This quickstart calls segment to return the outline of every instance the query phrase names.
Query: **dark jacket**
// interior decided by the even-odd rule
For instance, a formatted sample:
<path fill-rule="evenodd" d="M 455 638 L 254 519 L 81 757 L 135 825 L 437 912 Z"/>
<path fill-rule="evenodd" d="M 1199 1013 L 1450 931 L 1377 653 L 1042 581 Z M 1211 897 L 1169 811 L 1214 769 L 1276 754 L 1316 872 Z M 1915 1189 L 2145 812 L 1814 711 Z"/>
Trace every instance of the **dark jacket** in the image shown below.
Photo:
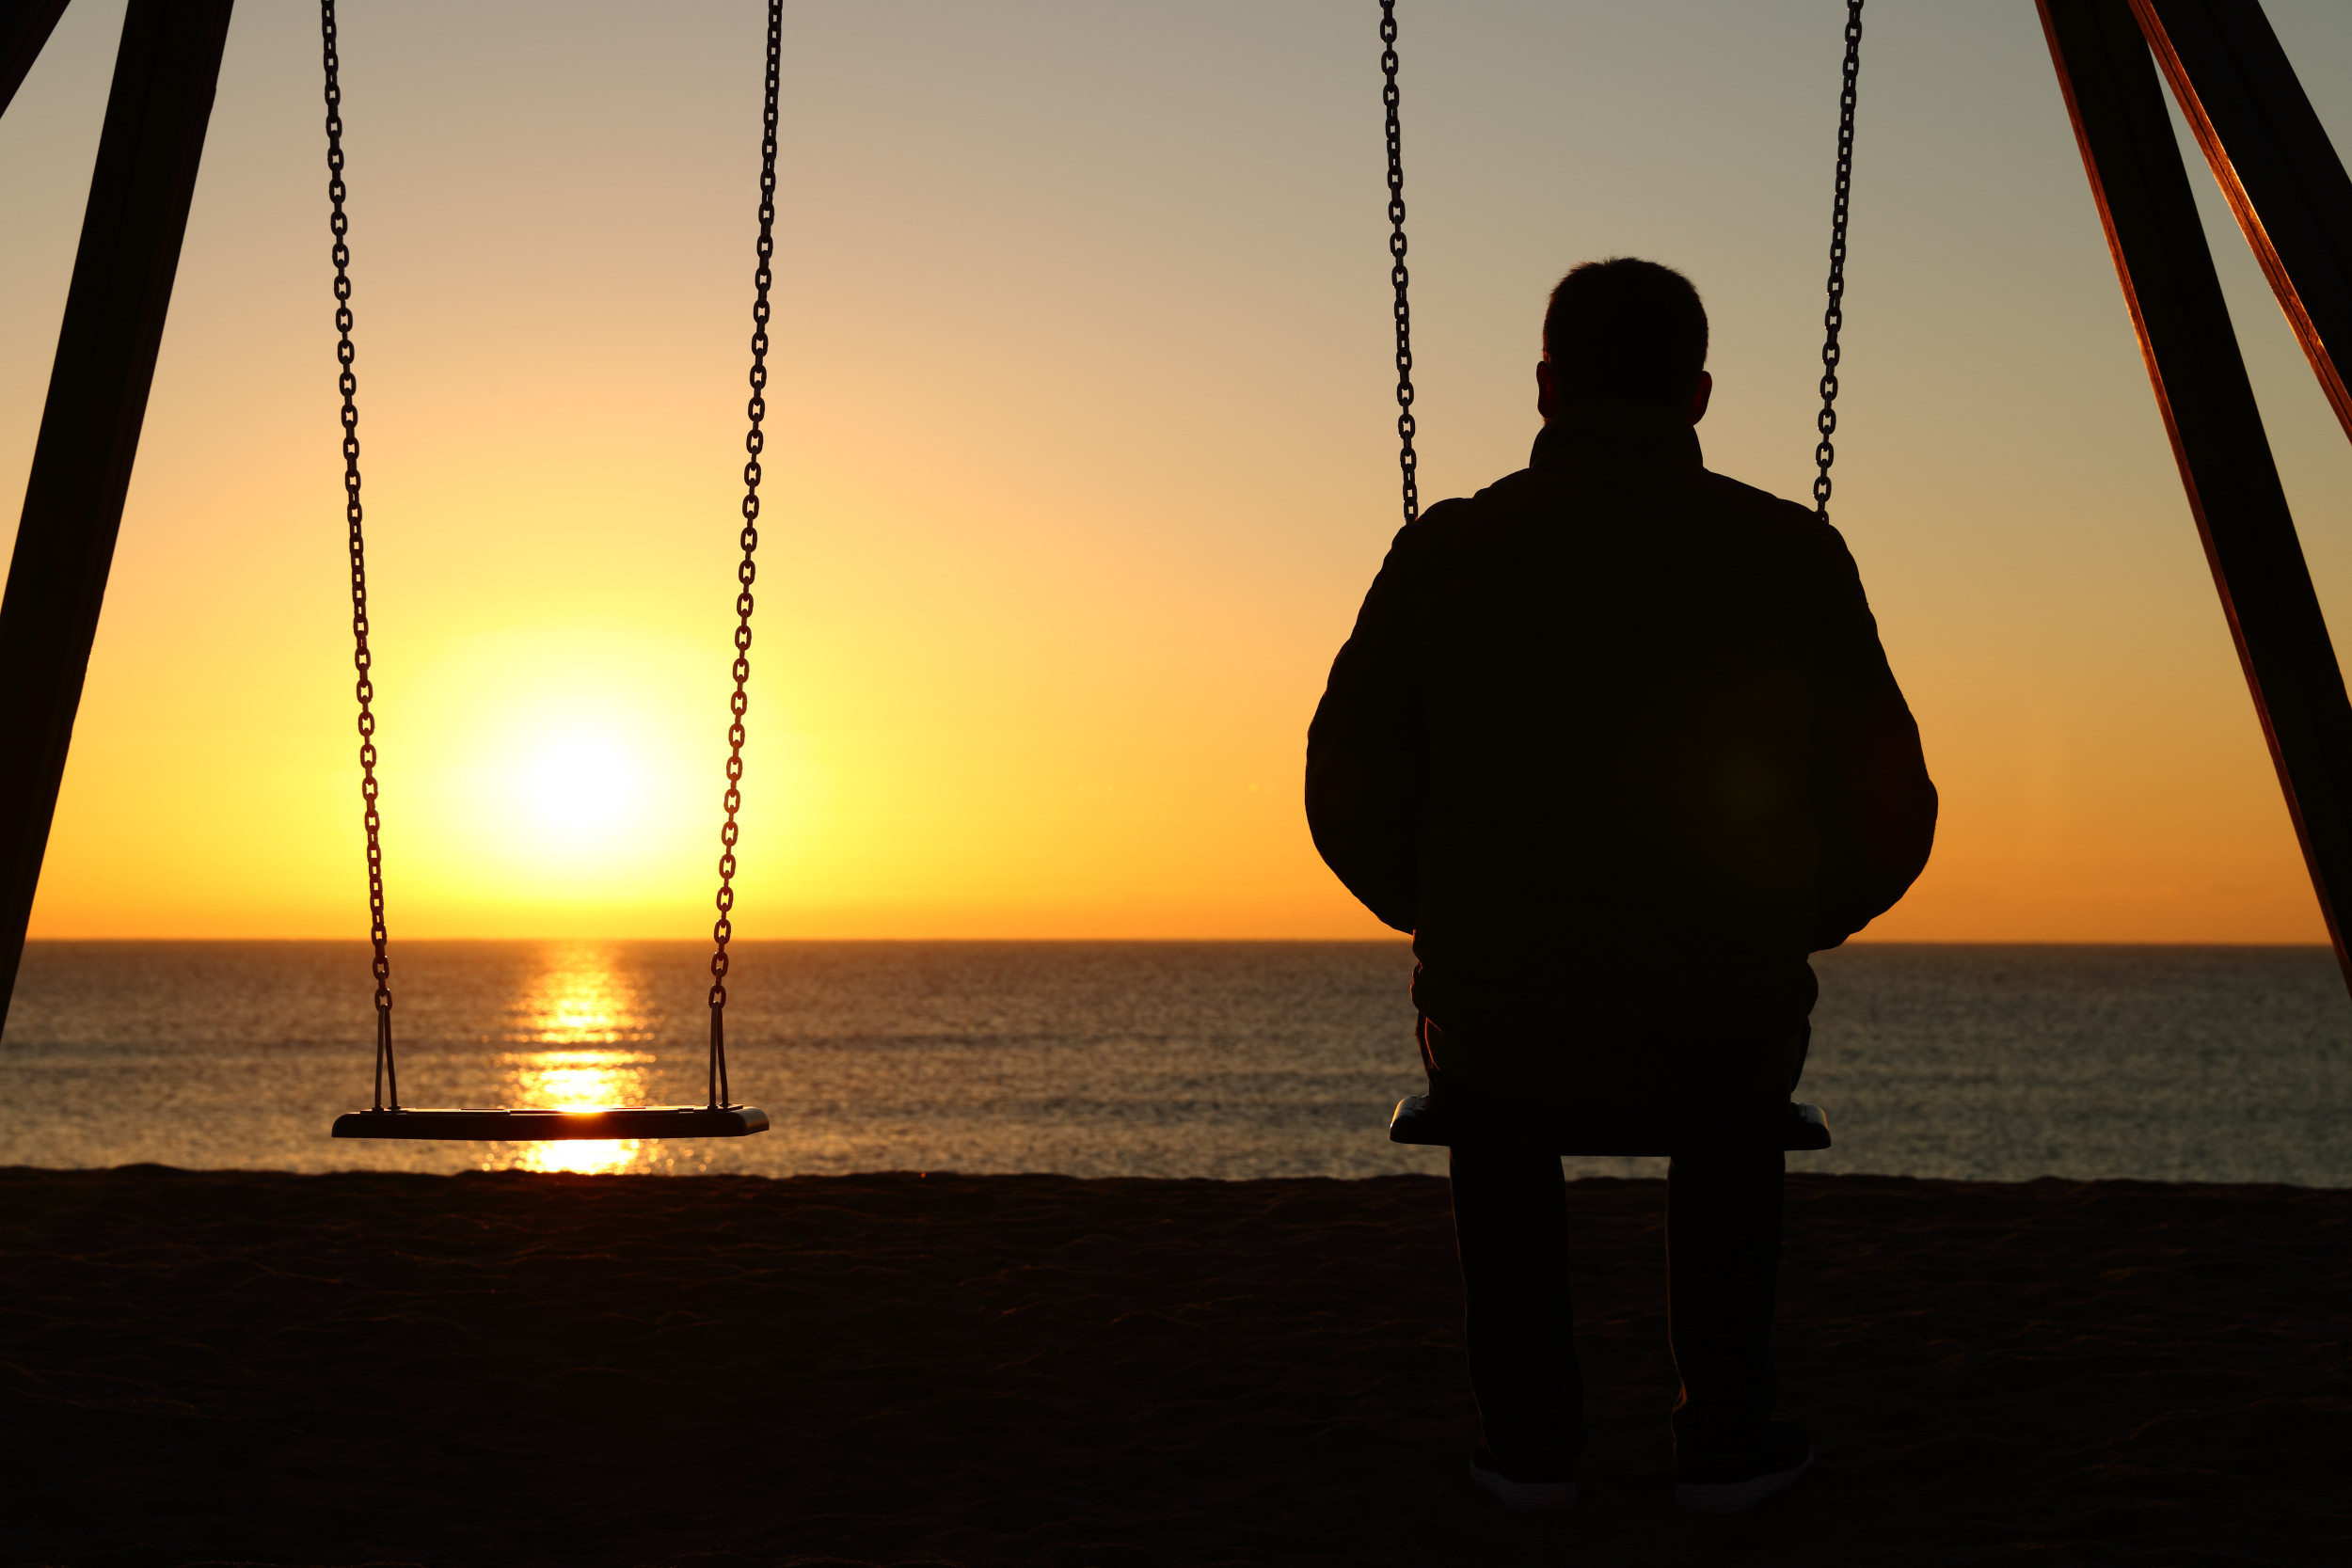
<path fill-rule="evenodd" d="M 1645 1056 L 1654 1063 L 1651 1088 L 1694 1068 L 1691 1051 L 1754 1051 L 1791 1036 L 1814 999 L 1807 952 L 1834 946 L 1895 903 L 1926 863 L 1937 808 L 1915 723 L 1884 657 L 1853 562 L 1837 533 L 1805 509 L 1706 470 L 1692 427 L 1651 405 L 1598 401 L 1572 405 L 1538 435 L 1530 467 L 1467 499 L 1443 501 L 1398 533 L 1335 666 L 1309 735 L 1306 804 L 1316 846 L 1343 882 L 1387 924 L 1415 934 L 1417 1005 L 1457 1041 L 1514 1038 L 1522 1068 L 1488 1068 L 1497 1086 L 1525 1088 L 1527 1056 Z"/>

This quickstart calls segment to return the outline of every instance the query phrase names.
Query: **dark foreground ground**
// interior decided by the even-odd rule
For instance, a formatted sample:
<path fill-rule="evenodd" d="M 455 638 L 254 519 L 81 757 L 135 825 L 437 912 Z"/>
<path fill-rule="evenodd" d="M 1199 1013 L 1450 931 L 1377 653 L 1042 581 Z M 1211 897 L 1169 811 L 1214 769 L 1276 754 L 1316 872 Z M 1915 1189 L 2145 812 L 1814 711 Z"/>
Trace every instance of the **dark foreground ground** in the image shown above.
<path fill-rule="evenodd" d="M 802 1180 L 185 1173 L 149 1167 L 89 1173 L 0 1170 L 0 1563 L 155 1568 L 199 1563 L 576 1565 L 1431 1563 L 2352 1563 L 2352 1192 L 2045 1181 L 2011 1186 L 1847 1177 L 1794 1177 L 1781 1337 L 1786 1410 L 1816 1430 L 1822 1460 L 1803 1486 L 1747 1519 L 1691 1524 L 1671 1513 L 1659 1183 L 1582 1181 L 1573 1198 L 1588 1230 L 1580 1342 L 1598 1397 L 1582 1510 L 1559 1521 L 1506 1516 L 1463 1477 L 1469 1432 L 1444 1185 L 1430 1179 L 1222 1182 L 891 1176 Z"/>

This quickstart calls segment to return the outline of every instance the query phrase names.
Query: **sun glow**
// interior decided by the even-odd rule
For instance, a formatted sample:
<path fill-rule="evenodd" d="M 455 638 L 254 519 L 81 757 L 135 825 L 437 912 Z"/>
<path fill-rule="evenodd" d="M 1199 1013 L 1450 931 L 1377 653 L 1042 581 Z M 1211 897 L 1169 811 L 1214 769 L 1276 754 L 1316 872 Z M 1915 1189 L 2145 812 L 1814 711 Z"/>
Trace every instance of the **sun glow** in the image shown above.
<path fill-rule="evenodd" d="M 466 745 L 472 753 L 466 808 L 480 832 L 498 838 L 507 857 L 545 868 L 614 869 L 641 859 L 646 843 L 660 836 L 679 805 L 677 741 L 638 704 L 579 705 L 563 711 L 505 716 L 481 726 Z"/>
<path fill-rule="evenodd" d="M 520 770 L 518 781 L 526 799 L 518 803 L 517 817 L 530 823 L 542 836 L 575 844 L 589 837 L 629 829 L 641 819 L 646 789 L 644 767 L 627 744 L 611 733 L 581 733 L 557 737 Z"/>
<path fill-rule="evenodd" d="M 386 753 L 388 856 L 403 873 L 404 904 L 428 923 L 466 911 L 463 936 L 675 934 L 693 929 L 712 863 L 726 709 L 702 649 L 614 627 L 596 639 L 554 627 L 455 640 L 400 685 L 402 751 Z M 689 700 L 697 689 L 710 693 L 707 709 Z M 761 800 L 772 806 L 778 780 Z"/>

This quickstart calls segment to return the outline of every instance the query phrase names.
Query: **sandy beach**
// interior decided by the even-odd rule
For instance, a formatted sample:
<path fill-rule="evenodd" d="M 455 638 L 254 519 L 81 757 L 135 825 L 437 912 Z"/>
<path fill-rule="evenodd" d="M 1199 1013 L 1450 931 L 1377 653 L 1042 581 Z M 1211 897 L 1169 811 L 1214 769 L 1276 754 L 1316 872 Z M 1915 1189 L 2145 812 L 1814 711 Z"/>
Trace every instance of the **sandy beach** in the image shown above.
<path fill-rule="evenodd" d="M 7 1563 L 156 1568 L 202 1563 L 599 1565 L 1843 1562 L 2321 1563 L 2352 1560 L 2352 1191 L 2109 1182 L 1958 1183 L 1848 1176 L 1793 1178 L 1779 1340 L 1787 1413 L 1815 1430 L 1821 1462 L 1799 1489 L 1745 1519 L 1688 1523 L 1671 1512 L 1659 1182 L 1580 1181 L 1581 1348 L 1596 1392 L 1582 1509 L 1561 1520 L 1507 1516 L 1463 1476 L 1470 1433 L 1444 1183 L 1426 1178 L 1231 1182 L 896 1175 L 779 1180 L 211 1173 L 133 1167 L 103 1172 L 0 1171 L 0 1444 L 6 1444 Z"/>

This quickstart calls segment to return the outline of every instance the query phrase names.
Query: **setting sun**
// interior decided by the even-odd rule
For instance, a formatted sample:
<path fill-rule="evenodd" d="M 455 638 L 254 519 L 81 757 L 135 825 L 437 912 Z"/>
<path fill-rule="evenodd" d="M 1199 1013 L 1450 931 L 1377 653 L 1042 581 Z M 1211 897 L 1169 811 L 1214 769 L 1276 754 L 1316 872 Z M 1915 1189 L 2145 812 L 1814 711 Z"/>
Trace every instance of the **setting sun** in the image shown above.
<path fill-rule="evenodd" d="M 515 803 L 543 836 L 567 847 L 595 836 L 635 828 L 644 791 L 644 778 L 629 748 L 610 734 L 587 733 L 553 740 L 517 777 L 524 798 Z"/>

